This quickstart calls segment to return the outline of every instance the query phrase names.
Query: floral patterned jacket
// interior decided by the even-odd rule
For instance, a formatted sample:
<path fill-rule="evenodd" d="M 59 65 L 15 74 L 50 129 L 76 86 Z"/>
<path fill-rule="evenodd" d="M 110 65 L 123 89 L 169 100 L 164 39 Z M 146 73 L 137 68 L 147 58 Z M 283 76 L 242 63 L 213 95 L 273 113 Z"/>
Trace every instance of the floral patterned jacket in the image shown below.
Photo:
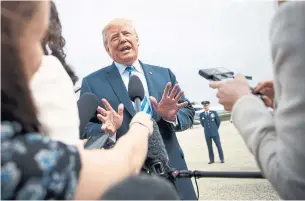
<path fill-rule="evenodd" d="M 39 133 L 20 134 L 21 128 L 19 124 L 14 122 L 1 122 L 1 199 L 17 199 L 26 200 L 30 199 L 39 200 L 50 199 L 59 200 L 66 199 L 71 200 L 74 196 L 78 181 L 81 167 L 80 157 L 76 147 L 67 145 L 60 142 L 54 141 L 47 137 Z"/>

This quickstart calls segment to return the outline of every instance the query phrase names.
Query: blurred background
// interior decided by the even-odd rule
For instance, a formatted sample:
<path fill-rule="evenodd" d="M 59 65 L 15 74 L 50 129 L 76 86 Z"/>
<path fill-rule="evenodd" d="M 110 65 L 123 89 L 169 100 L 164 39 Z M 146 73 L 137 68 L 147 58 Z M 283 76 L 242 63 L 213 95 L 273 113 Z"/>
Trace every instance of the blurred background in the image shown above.
<path fill-rule="evenodd" d="M 252 76 L 251 85 L 255 85 L 257 81 L 264 79 L 271 79 L 272 73 L 268 34 L 270 22 L 277 6 L 275 1 L 251 0 L 236 1 L 224 0 L 215 0 L 211 1 L 203 0 L 168 0 L 164 1 L 158 0 L 153 1 L 131 0 L 113 0 L 109 1 L 103 0 L 55 0 L 63 26 L 63 34 L 67 41 L 67 60 L 74 68 L 80 78 L 85 76 L 94 71 L 109 65 L 112 61 L 104 49 L 101 34 L 102 28 L 113 18 L 121 17 L 133 20 L 140 39 L 140 60 L 146 63 L 168 67 L 174 72 L 188 99 L 196 105 L 203 100 L 209 100 L 213 109 L 222 110 L 216 99 L 214 90 L 208 87 L 208 81 L 198 75 L 198 69 L 205 68 L 224 67 L 238 73 Z M 81 80 L 75 86 L 80 86 Z"/>

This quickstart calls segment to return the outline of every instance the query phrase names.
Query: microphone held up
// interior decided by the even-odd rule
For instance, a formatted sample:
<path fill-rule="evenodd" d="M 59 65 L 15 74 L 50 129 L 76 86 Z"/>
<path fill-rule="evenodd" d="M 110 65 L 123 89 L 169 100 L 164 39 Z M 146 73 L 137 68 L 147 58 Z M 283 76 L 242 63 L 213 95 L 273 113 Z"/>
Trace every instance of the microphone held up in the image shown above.
<path fill-rule="evenodd" d="M 158 127 L 157 123 L 152 119 L 153 123 L 153 131 L 152 135 L 149 139 L 148 144 L 148 149 L 147 158 L 145 162 L 145 166 L 149 169 L 151 173 L 167 177 L 167 173 L 171 170 L 168 164 L 169 160 L 169 159 L 163 140 Z"/>
<path fill-rule="evenodd" d="M 77 103 L 79 114 L 80 121 L 79 132 L 81 136 L 80 137 L 82 140 L 82 134 L 86 126 L 89 122 L 91 118 L 95 113 L 97 109 L 98 105 L 99 102 L 97 97 L 92 93 L 84 93 L 79 99 L 77 102 Z"/>
<path fill-rule="evenodd" d="M 163 175 L 161 174 L 165 174 L 169 171 L 168 160 L 168 155 L 161 135 L 157 123 L 152 118 L 153 124 L 153 131 L 152 135 L 149 139 L 148 145 L 148 149 L 147 158 L 145 162 L 145 166 L 153 173 Z M 129 97 L 135 104 L 135 108 L 136 112 L 142 111 L 141 110 L 141 102 L 143 99 L 145 94 L 143 85 L 139 77 L 133 74 L 130 78 L 128 86 L 128 91 Z"/>
<path fill-rule="evenodd" d="M 128 93 L 130 100 L 134 102 L 135 104 L 135 108 L 136 112 L 140 112 L 141 110 L 141 102 L 144 98 L 145 94 L 143 85 L 139 77 L 135 75 L 132 75 L 129 80 L 128 89 Z"/>

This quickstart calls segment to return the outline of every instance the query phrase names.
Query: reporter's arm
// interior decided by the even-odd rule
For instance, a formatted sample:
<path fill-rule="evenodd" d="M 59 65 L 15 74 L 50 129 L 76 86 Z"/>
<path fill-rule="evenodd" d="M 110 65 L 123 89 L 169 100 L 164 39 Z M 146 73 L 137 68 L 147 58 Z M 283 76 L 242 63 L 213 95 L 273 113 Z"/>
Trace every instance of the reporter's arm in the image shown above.
<path fill-rule="evenodd" d="M 278 105 L 273 117 L 260 99 L 252 95 L 249 95 L 242 98 L 234 105 L 232 114 L 233 118 L 233 122 L 241 134 L 250 150 L 255 156 L 258 163 L 264 174 L 268 179 L 283 199 L 305 199 L 305 176 L 304 172 L 305 166 L 305 151 L 304 147 L 305 141 L 305 92 L 304 88 L 305 84 L 305 36 L 305 25 L 303 19 L 305 19 L 305 2 L 289 2 L 280 7 L 273 21 L 271 32 L 272 54 L 274 63 L 275 83 L 275 92 Z"/>
<path fill-rule="evenodd" d="M 2 123 L 1 128 L 1 188 L 2 190 L 1 199 L 36 199 L 40 200 L 45 199 L 64 199 L 71 200 L 71 198 L 92 200 L 97 199 L 112 185 L 134 174 L 138 173 L 142 166 L 146 157 L 148 144 L 148 137 L 152 132 L 152 124 L 147 117 L 146 122 L 140 121 L 144 126 L 137 122 L 132 124 L 129 132 L 124 136 L 119 139 L 115 147 L 110 150 L 84 150 L 80 144 L 78 150 L 75 146 L 71 146 L 52 140 L 48 137 L 38 133 L 28 134 L 18 134 L 21 129 L 18 124 Z M 142 118 L 136 114 L 135 118 Z M 35 192 L 32 191 L 35 187 Z"/>
<path fill-rule="evenodd" d="M 146 157 L 148 140 L 148 131 L 145 127 L 134 125 L 133 130 L 120 140 L 114 149 L 110 150 L 85 150 L 81 147 L 77 148 L 73 146 L 54 141 L 40 134 L 28 134 L 9 141 L 2 139 L 1 160 L 1 176 L 6 179 L 1 179 L 1 184 L 3 191 L 1 195 L 1 199 L 20 199 L 24 200 L 29 199 L 43 200 L 52 194 L 52 198 L 56 200 L 64 199 L 69 200 L 73 199 L 90 200 L 98 199 L 108 188 L 117 183 L 130 176 L 138 173 L 143 164 Z M 29 197 L 28 193 L 34 185 L 36 192 Z"/>
<path fill-rule="evenodd" d="M 82 165 L 83 167 L 80 175 L 80 179 L 75 198 L 78 199 L 97 199 L 111 186 L 121 181 L 131 175 L 137 174 L 141 169 L 146 158 L 148 147 L 148 138 L 152 133 L 152 122 L 145 113 L 138 113 L 132 120 L 129 131 L 117 141 L 115 146 L 111 149 L 107 150 L 95 150 L 91 151 L 83 150 L 80 151 L 82 158 Z M 97 175 L 102 179 L 98 180 Z M 101 161 L 96 159 L 101 158 Z"/>

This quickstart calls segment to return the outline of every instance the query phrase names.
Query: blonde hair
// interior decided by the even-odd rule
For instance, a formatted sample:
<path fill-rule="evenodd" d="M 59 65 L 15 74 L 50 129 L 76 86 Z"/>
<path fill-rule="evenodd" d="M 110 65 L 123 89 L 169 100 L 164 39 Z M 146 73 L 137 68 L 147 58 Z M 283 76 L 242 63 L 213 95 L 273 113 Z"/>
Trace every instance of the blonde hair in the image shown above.
<path fill-rule="evenodd" d="M 126 19 L 122 18 L 116 18 L 112 20 L 103 28 L 102 33 L 103 41 L 105 48 L 107 44 L 107 33 L 110 27 L 113 26 L 119 26 L 126 25 L 130 26 L 133 30 L 137 38 L 138 38 L 137 32 L 136 31 L 131 20 Z"/>

